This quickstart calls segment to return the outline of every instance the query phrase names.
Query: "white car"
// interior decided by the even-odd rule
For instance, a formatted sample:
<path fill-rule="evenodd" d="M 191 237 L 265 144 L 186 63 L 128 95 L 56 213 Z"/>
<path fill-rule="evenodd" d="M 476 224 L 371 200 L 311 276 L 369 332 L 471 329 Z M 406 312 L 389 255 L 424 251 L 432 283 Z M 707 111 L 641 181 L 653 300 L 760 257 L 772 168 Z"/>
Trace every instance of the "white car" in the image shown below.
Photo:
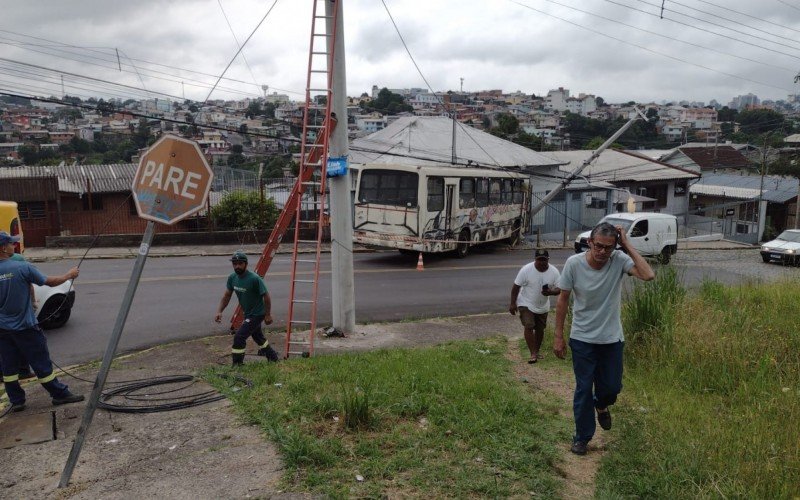
<path fill-rule="evenodd" d="M 67 322 L 71 314 L 71 309 L 74 303 L 75 295 L 75 290 L 71 279 L 64 283 L 55 287 L 33 285 L 36 305 L 37 307 L 36 312 L 37 320 L 43 329 L 52 329 L 61 327 Z"/>
<path fill-rule="evenodd" d="M 775 239 L 763 244 L 760 251 L 763 262 L 767 263 L 771 261 L 776 260 L 785 264 L 795 264 L 800 263 L 800 230 L 796 229 L 790 229 L 784 231 Z"/>

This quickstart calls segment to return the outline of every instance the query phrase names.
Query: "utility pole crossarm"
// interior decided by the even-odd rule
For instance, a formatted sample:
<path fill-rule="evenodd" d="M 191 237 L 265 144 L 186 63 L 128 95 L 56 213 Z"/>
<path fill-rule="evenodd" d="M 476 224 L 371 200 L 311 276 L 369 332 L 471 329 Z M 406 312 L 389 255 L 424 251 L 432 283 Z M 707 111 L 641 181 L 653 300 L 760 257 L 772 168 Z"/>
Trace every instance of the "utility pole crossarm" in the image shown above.
<path fill-rule="evenodd" d="M 629 128 L 636 121 L 640 118 L 646 119 L 645 115 L 638 108 L 634 108 L 637 114 L 626 123 L 601 145 L 596 151 L 571 173 L 554 189 L 544 197 L 538 205 L 532 208 L 530 216 L 532 218 L 575 179 L 580 176 L 581 172 L 598 157 L 606 149 Z"/>

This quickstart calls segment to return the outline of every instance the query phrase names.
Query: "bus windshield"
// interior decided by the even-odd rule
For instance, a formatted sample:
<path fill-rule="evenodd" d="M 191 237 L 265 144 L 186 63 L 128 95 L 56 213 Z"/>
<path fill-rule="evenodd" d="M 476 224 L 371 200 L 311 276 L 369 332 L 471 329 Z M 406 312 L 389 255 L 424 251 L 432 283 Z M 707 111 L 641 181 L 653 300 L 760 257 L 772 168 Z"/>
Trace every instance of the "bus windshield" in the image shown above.
<path fill-rule="evenodd" d="M 417 207 L 418 173 L 395 170 L 366 170 L 362 171 L 358 199 L 359 203 L 370 203 L 396 206 Z"/>

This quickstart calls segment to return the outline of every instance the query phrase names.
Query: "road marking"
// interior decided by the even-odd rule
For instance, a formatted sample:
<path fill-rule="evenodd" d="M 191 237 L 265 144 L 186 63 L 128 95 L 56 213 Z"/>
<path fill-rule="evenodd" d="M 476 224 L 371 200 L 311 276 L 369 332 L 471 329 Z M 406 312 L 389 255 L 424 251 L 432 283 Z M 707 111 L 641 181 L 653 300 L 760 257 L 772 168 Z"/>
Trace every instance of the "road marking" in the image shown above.
<path fill-rule="evenodd" d="M 481 270 L 504 269 L 518 269 L 523 265 L 517 264 L 503 264 L 502 265 L 466 266 L 429 267 L 424 270 L 427 272 L 446 271 Z M 228 274 L 219 275 L 174 276 L 165 276 L 141 278 L 140 282 L 184 281 L 209 280 L 219 280 L 227 278 Z M 414 266 L 407 268 L 367 269 L 355 270 L 353 274 L 392 273 L 409 272 L 414 273 L 418 272 Z M 130 280 L 126 278 L 120 278 L 118 279 L 92 280 L 78 280 L 77 286 L 126 283 Z M 284 276 L 291 276 L 291 272 L 287 271 L 268 273 L 268 278 Z M 314 271 L 298 271 L 296 275 L 313 275 Z M 331 274 L 331 271 L 320 271 L 320 274 Z"/>

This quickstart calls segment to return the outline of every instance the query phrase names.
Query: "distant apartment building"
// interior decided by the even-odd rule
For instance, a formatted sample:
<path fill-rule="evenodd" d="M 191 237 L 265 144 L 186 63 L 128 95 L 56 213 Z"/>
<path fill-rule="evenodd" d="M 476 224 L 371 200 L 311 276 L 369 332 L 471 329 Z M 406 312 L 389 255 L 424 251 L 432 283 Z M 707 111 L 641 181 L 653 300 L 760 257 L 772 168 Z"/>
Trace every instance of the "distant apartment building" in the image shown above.
<path fill-rule="evenodd" d="M 755 94 L 749 93 L 745 95 L 740 95 L 733 98 L 729 105 L 730 109 L 743 110 L 749 107 L 754 107 L 759 105 L 759 99 Z"/>
<path fill-rule="evenodd" d="M 276 92 L 274 92 L 265 96 L 265 102 L 270 104 L 279 105 L 289 103 L 290 99 L 288 95 L 284 94 L 279 94 Z"/>
<path fill-rule="evenodd" d="M 569 97 L 569 90 L 562 87 L 548 91 L 547 95 L 545 98 L 545 108 L 554 111 L 567 111 L 567 100 Z"/>
<path fill-rule="evenodd" d="M 373 112 L 365 115 L 357 115 L 355 118 L 356 126 L 359 130 L 368 134 L 376 132 L 385 128 L 388 123 L 388 118 L 377 112 Z"/>
<path fill-rule="evenodd" d="M 586 117 L 597 109 L 596 103 L 596 99 L 594 95 L 579 94 L 577 98 L 573 97 L 566 100 L 566 110 L 572 113 L 578 114 Z"/>

